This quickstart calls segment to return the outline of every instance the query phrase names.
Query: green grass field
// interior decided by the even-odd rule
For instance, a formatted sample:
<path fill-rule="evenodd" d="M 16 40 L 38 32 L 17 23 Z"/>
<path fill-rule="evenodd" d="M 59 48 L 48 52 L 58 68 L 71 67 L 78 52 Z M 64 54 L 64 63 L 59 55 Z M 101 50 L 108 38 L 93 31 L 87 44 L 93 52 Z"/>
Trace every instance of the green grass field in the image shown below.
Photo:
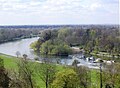
<path fill-rule="evenodd" d="M 0 54 L 0 58 L 4 60 L 4 67 L 7 69 L 17 69 L 17 58 L 15 57 L 3 54 Z"/>
<path fill-rule="evenodd" d="M 0 54 L 0 58 L 4 60 L 4 67 L 9 70 L 17 70 L 18 69 L 17 64 L 18 60 L 19 62 L 18 58 L 11 56 L 3 54 Z M 99 88 L 99 84 L 97 74 L 96 76 L 97 72 L 97 71 L 93 69 L 91 69 L 91 84 L 92 82 L 91 87 L 92 85 L 96 87 L 94 88 Z M 34 78 L 38 87 L 39 88 L 45 88 L 45 84 L 39 77 L 35 75 Z M 60 65 L 57 65 L 57 70 L 61 71 L 65 69 L 65 67 Z M 35 62 L 35 64 L 36 64 L 36 63 Z M 38 64 L 38 63 L 37 62 L 37 64 Z"/>
<path fill-rule="evenodd" d="M 15 57 L 3 54 L 0 54 L 0 58 L 3 59 L 4 63 L 4 65 L 5 69 L 10 70 L 18 70 L 18 66 L 17 65 L 18 61 L 19 61 L 17 57 Z M 45 88 L 45 84 L 38 76 L 34 75 L 33 77 L 35 77 L 33 79 L 35 80 L 38 87 L 39 88 Z M 65 68 L 62 66 L 58 65 L 57 68 L 57 70 L 62 70 Z M 33 64 L 39 64 L 37 63 L 33 62 L 35 63 Z"/>

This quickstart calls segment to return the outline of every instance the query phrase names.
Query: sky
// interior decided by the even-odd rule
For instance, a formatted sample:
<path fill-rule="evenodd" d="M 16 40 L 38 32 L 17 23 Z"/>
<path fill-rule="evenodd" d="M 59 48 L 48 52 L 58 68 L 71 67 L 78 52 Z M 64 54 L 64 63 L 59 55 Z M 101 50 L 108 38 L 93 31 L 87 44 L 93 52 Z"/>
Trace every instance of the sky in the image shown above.
<path fill-rule="evenodd" d="M 43 25 L 66 24 L 118 24 L 120 19 L 119 18 L 119 2 L 120 0 L 0 0 L 0 25 Z"/>

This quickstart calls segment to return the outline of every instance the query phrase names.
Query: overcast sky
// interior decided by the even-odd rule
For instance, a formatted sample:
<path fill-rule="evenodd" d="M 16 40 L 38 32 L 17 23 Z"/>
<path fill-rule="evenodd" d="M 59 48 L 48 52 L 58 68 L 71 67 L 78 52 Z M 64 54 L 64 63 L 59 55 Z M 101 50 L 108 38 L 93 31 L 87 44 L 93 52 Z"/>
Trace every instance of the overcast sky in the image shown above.
<path fill-rule="evenodd" d="M 0 25 L 37 25 L 54 24 L 118 24 L 119 20 L 119 0 L 0 0 Z"/>

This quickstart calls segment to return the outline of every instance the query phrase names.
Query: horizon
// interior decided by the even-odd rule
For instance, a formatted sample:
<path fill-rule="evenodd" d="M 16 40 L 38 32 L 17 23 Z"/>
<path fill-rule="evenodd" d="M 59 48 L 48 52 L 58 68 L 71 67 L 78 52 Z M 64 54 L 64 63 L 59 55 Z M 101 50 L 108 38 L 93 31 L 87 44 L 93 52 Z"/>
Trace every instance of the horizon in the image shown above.
<path fill-rule="evenodd" d="M 1 25 L 0 23 L 0 26 L 76 26 L 89 25 L 102 25 L 100 26 L 105 25 L 120 25 L 120 24 L 15 24 L 5 25 Z"/>

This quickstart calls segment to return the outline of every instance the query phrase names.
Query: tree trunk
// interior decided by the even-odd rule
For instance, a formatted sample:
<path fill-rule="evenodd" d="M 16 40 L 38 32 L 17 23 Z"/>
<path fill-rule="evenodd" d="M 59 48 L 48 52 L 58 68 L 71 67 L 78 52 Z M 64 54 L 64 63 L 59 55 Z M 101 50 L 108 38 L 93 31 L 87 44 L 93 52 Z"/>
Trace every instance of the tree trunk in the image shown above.
<path fill-rule="evenodd" d="M 48 88 L 48 82 L 46 80 L 46 88 Z"/>
<path fill-rule="evenodd" d="M 48 70 L 47 68 L 46 79 L 46 83 L 45 81 L 46 85 L 46 88 L 48 88 Z"/>
<path fill-rule="evenodd" d="M 33 85 L 31 77 L 29 77 L 29 81 L 30 81 L 31 88 L 34 88 Z"/>

